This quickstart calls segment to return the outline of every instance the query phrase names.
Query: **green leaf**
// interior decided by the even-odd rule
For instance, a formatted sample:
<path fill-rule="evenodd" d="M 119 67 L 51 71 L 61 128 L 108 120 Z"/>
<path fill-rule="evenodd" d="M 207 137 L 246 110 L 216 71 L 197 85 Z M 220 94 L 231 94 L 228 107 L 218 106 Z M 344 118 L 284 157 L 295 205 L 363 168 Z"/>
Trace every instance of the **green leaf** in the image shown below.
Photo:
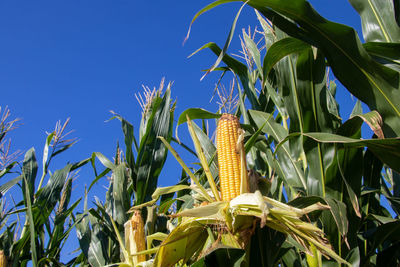
<path fill-rule="evenodd" d="M 42 168 L 43 177 L 47 172 L 48 163 L 47 165 L 48 153 L 49 147 L 53 138 L 55 133 L 53 132 L 47 136 L 45 144 L 43 151 L 43 155 Z"/>
<path fill-rule="evenodd" d="M 13 162 L 9 164 L 6 167 L 1 170 L 0 171 L 0 178 L 4 176 L 5 174 L 9 173 L 12 168 L 17 164 L 17 162 Z"/>
<path fill-rule="evenodd" d="M 384 120 L 384 132 L 386 136 L 391 137 L 396 135 L 400 135 L 400 109 L 396 103 L 400 103 L 400 91 L 398 90 L 400 77 L 399 73 L 387 68 L 373 60 L 363 48 L 355 30 L 347 26 L 329 21 L 320 16 L 311 6 L 307 1 L 303 0 L 283 1 L 285 0 L 251 0 L 246 2 L 269 19 L 277 26 L 290 35 L 308 43 L 321 49 L 326 57 L 335 75 L 350 92 L 362 101 L 368 105 L 371 110 L 377 110 L 382 116 Z M 213 7 L 227 2 L 229 1 L 217 1 L 213 3 Z M 236 2 L 234 0 L 228 2 Z"/>
<path fill-rule="evenodd" d="M 252 147 L 257 141 L 259 137 L 263 131 L 262 131 L 265 125 L 268 123 L 269 119 L 273 118 L 273 114 L 270 114 L 270 116 L 258 130 L 246 141 L 245 146 L 245 152 L 248 153 Z"/>
<path fill-rule="evenodd" d="M 73 204 L 72 204 L 70 208 L 66 209 L 61 212 L 57 209 L 54 225 L 55 225 L 51 234 L 50 233 L 50 238 L 49 243 L 47 249 L 49 256 L 54 257 L 59 257 L 64 246 L 72 230 L 76 227 L 77 222 L 75 222 L 71 225 L 69 221 L 66 228 L 66 220 L 72 213 L 75 209 L 79 203 L 81 199 L 80 199 Z"/>
<path fill-rule="evenodd" d="M 212 175 L 215 179 L 218 175 L 218 168 L 216 160 L 216 148 L 214 144 L 207 134 L 202 131 L 197 125 L 198 124 L 193 123 L 193 127 L 196 134 L 199 140 L 202 149 L 208 163 L 209 163 L 209 167 Z"/>
<path fill-rule="evenodd" d="M 121 124 L 124 136 L 124 140 L 126 148 L 126 150 L 125 154 L 128 165 L 131 169 L 134 169 L 135 163 L 134 155 L 133 154 L 132 147 L 133 143 L 135 145 L 135 149 L 138 150 L 138 147 L 136 139 L 134 135 L 133 128 L 132 124 L 130 123 L 121 116 L 117 114 L 113 113 L 115 115 L 114 117 L 121 121 Z"/>
<path fill-rule="evenodd" d="M 282 261 L 286 266 L 301 267 L 307 265 L 307 263 L 305 259 L 303 259 L 298 251 L 298 249 L 295 249 L 293 245 L 290 242 L 286 241 L 282 246 L 283 249 L 282 254 L 280 254 Z"/>
<path fill-rule="evenodd" d="M 227 266 L 238 267 L 242 266 L 246 259 L 245 250 L 223 246 L 219 245 L 213 249 L 203 257 L 192 265 L 192 267 L 200 267 Z M 265 266 L 267 265 L 262 265 Z"/>
<path fill-rule="evenodd" d="M 101 180 L 101 178 L 106 176 L 111 170 L 112 169 L 106 168 L 103 172 L 96 176 L 91 183 L 88 189 L 89 192 L 93 186 L 97 183 L 100 178 Z"/>
<path fill-rule="evenodd" d="M 24 177 L 21 175 L 1 185 L 0 188 L 1 197 L 5 195 L 5 193 L 21 180 Z"/>
<path fill-rule="evenodd" d="M 385 224 L 390 222 L 394 222 L 397 220 L 389 217 L 381 216 L 373 214 L 368 214 L 368 216 L 373 218 L 373 220 L 375 220 L 381 224 Z"/>
<path fill-rule="evenodd" d="M 330 211 L 332 215 L 340 233 L 344 238 L 346 238 L 349 225 L 348 218 L 347 219 L 346 205 L 342 202 L 335 199 L 329 198 L 325 198 L 326 203 L 330 206 L 331 210 Z"/>
<path fill-rule="evenodd" d="M 277 150 L 277 155 L 279 164 L 282 169 L 282 173 L 285 177 L 280 177 L 286 181 L 289 187 L 301 187 L 306 189 L 307 187 L 303 171 L 296 157 L 294 157 L 288 144 L 286 143 L 284 148 L 281 150 Z M 271 115 L 267 113 L 253 110 L 249 110 L 250 115 L 252 119 L 255 123 L 258 128 L 262 127 L 264 133 L 268 134 L 275 140 L 276 144 L 280 143 L 285 139 L 288 134 L 287 130 L 283 128 L 280 124 L 276 123 Z M 293 194 L 297 194 L 294 191 Z"/>
<path fill-rule="evenodd" d="M 261 228 L 257 227 L 254 234 L 251 239 L 249 257 L 249 266 L 261 266 L 270 267 L 277 266 L 277 262 L 281 261 L 281 254 L 284 249 L 281 247 L 286 239 L 286 235 L 267 227 Z"/>
<path fill-rule="evenodd" d="M 310 45 L 298 39 L 290 37 L 287 37 L 273 43 L 271 47 L 268 50 L 263 62 L 263 69 L 264 77 L 267 77 L 270 72 L 275 65 L 281 60 L 285 57 L 291 54 L 303 52 L 301 51 L 308 49 Z"/>
<path fill-rule="evenodd" d="M 353 28 L 328 21 L 319 16 L 306 1 L 302 0 L 287 2 L 279 0 L 271 0 L 267 1 L 256 0 L 248 2 L 249 4 L 271 19 L 273 15 L 267 7 L 271 8 L 280 13 L 294 20 L 305 32 L 309 43 L 314 44 L 319 47 L 327 58 L 330 65 L 335 75 L 346 87 L 351 93 L 368 105 L 371 110 L 376 110 L 381 114 L 384 119 L 384 134 L 390 137 L 400 133 L 400 124 L 399 122 L 400 110 L 395 103 L 400 102 L 400 92 L 396 89 L 399 85 L 399 73 L 393 71 L 377 63 L 371 59 L 362 46 Z M 305 37 L 298 34 L 294 37 L 302 38 L 306 41 Z M 289 31 L 285 27 L 284 31 Z"/>
<path fill-rule="evenodd" d="M 364 49 L 372 56 L 378 59 L 384 60 L 390 63 L 400 64 L 398 61 L 400 60 L 400 43 L 383 43 L 373 42 L 369 42 L 363 44 Z"/>
<path fill-rule="evenodd" d="M 218 191 L 215 183 L 215 179 L 210 170 L 209 163 L 211 159 L 211 157 L 208 158 L 205 156 L 204 149 L 201 144 L 198 137 L 196 132 L 194 129 L 193 125 L 196 125 L 188 118 L 188 128 L 189 132 L 194 144 L 197 153 L 197 157 L 199 158 L 201 165 L 205 174 L 206 175 L 208 184 L 212 191 L 215 199 L 220 202 L 220 195 Z M 200 129 L 199 130 L 202 132 Z"/>
<path fill-rule="evenodd" d="M 33 213 L 32 211 L 31 196 L 33 196 L 33 192 L 30 192 L 30 188 L 28 180 L 26 176 L 24 176 L 24 186 L 25 190 L 24 190 L 26 202 L 27 210 L 27 221 L 29 226 L 30 240 L 30 244 L 32 264 L 35 267 L 37 266 L 37 259 L 36 240 L 35 223 Z"/>
<path fill-rule="evenodd" d="M 127 190 L 128 188 L 128 176 L 126 172 L 127 166 L 123 163 L 114 168 L 109 188 L 106 194 L 106 200 L 105 207 L 107 212 L 113 220 L 117 222 L 120 227 L 128 220 L 127 214 L 126 214 L 130 207 L 130 197 Z"/>
<path fill-rule="evenodd" d="M 363 111 L 361 103 L 359 100 L 357 100 L 355 105 L 354 106 L 350 116 L 350 118 L 363 114 Z"/>
<path fill-rule="evenodd" d="M 265 81 L 265 86 L 263 91 L 262 91 L 260 95 L 260 99 L 261 99 L 263 95 L 268 96 L 275 106 L 275 107 L 279 112 L 279 114 L 282 118 L 282 124 L 283 122 L 285 128 L 289 128 L 287 126 L 287 122 L 288 114 L 287 109 L 285 105 L 284 100 L 281 94 L 278 92 L 276 90 L 266 79 Z M 272 113 L 274 112 L 267 109 L 269 103 L 267 103 L 263 104 L 261 100 L 259 104 L 263 107 L 264 107 L 262 111 Z"/>
<path fill-rule="evenodd" d="M 88 254 L 90 243 L 91 237 L 91 233 L 89 225 L 89 220 L 88 216 L 85 212 L 84 214 L 77 214 L 75 221 L 76 222 L 76 226 L 75 226 L 80 248 L 85 256 L 85 258 L 88 258 Z"/>
<path fill-rule="evenodd" d="M 325 91 L 327 92 L 327 105 L 330 116 L 334 122 L 336 129 L 340 124 L 342 119 L 341 118 L 339 114 L 339 105 L 336 100 L 335 97 L 336 93 L 336 89 L 337 87 L 335 81 L 330 81 L 329 86 L 329 90 Z"/>
<path fill-rule="evenodd" d="M 220 118 L 222 114 L 213 113 L 203 109 L 199 108 L 190 108 L 181 113 L 181 114 L 178 119 L 178 121 L 177 126 L 175 130 L 175 134 L 179 142 L 178 131 L 179 124 L 180 125 L 184 123 L 187 122 L 187 117 L 188 115 L 191 120 L 200 119 L 215 119 Z"/>
<path fill-rule="evenodd" d="M 346 261 L 350 263 L 353 266 L 360 266 L 360 256 L 359 247 L 354 247 L 356 248 L 351 249 L 346 258 Z"/>
<path fill-rule="evenodd" d="M 382 43 L 370 42 L 363 44 L 363 45 L 365 49 L 372 58 L 377 62 L 386 66 L 387 67 L 392 69 L 398 72 L 400 72 L 400 52 L 399 54 L 400 44 L 398 43 Z"/>
<path fill-rule="evenodd" d="M 93 227 L 92 231 L 91 240 L 88 251 L 88 261 L 91 266 L 96 267 L 100 267 L 105 266 L 107 261 L 107 257 L 104 251 L 106 248 L 106 236 L 101 231 L 99 225 L 95 224 Z"/>
<path fill-rule="evenodd" d="M 395 17 L 396 21 L 398 26 L 400 27 L 400 2 L 396 0 L 393 0 L 394 7 Z"/>
<path fill-rule="evenodd" d="M 394 1 L 390 0 L 349 0 L 349 1 L 360 15 L 361 16 L 363 33 L 365 41 L 370 42 L 389 42 L 396 43 L 400 42 L 400 30 L 399 26 L 396 22 L 395 14 L 394 9 Z"/>
<path fill-rule="evenodd" d="M 96 156 L 100 162 L 106 167 L 112 170 L 115 168 L 115 165 L 105 156 L 103 154 L 99 152 L 93 152 L 92 155 L 92 161 Z"/>
<path fill-rule="evenodd" d="M 72 165 L 68 164 L 64 168 L 60 170 L 56 170 L 50 178 L 45 186 L 37 192 L 37 198 L 35 204 L 39 205 L 44 213 L 45 214 L 52 211 L 57 203 L 61 197 L 61 191 L 65 183 L 67 177 L 70 171 Z"/>
<path fill-rule="evenodd" d="M 324 198 L 316 196 L 309 196 L 307 197 L 299 197 L 289 202 L 288 204 L 295 207 L 300 208 L 304 208 L 308 206 L 312 205 L 316 203 L 320 203 L 327 204 L 330 208 L 329 213 L 331 214 L 327 216 L 328 212 L 327 211 L 323 213 L 323 220 L 326 216 L 328 223 L 324 226 L 325 230 L 325 233 L 328 233 L 327 229 L 332 228 L 332 224 L 330 222 L 334 220 L 338 230 L 341 235 L 345 240 L 348 233 L 349 222 L 347 215 L 347 209 L 345 203 L 333 198 L 328 197 Z"/>
<path fill-rule="evenodd" d="M 372 235 L 371 239 L 373 242 L 373 244 L 371 248 L 370 248 L 372 253 L 379 246 L 385 242 L 397 242 L 400 235 L 400 220 L 395 220 L 397 221 L 387 223 L 379 226 L 376 230 L 376 232 Z"/>
<path fill-rule="evenodd" d="M 198 119 L 209 119 L 220 118 L 221 116 L 221 114 L 216 114 L 200 108 L 190 108 L 181 113 L 180 117 L 179 115 L 177 126 L 178 126 L 186 122 L 187 122 L 187 117 L 188 115 L 191 120 Z"/>
<path fill-rule="evenodd" d="M 343 145 L 343 147 L 348 148 L 358 148 L 367 147 L 380 159 L 389 166 L 395 170 L 399 172 L 400 170 L 400 138 L 373 139 L 355 139 L 333 134 L 325 133 L 305 133 L 304 135 L 322 143 L 334 143 Z"/>
<path fill-rule="evenodd" d="M 279 111 L 285 111 L 281 115 L 283 116 L 282 121 L 284 128 L 288 129 L 286 120 L 288 119 L 286 114 L 288 114 L 290 122 L 290 131 L 303 131 L 303 121 L 302 112 L 300 106 L 300 97 L 296 79 L 296 55 L 291 55 L 293 51 L 285 45 L 298 41 L 292 41 L 296 39 L 287 39 L 287 35 L 279 29 L 275 28 L 275 42 L 268 51 L 264 59 L 264 68 L 265 72 L 269 72 L 268 68 L 274 67 L 274 74 L 269 80 L 276 80 L 273 86 L 278 87 L 278 95 L 282 98 L 285 108 L 279 107 Z M 301 146 L 301 140 L 291 141 L 294 144 L 290 147 L 298 149 L 291 151 L 298 156 L 303 153 Z M 263 84 L 271 96 L 273 96 L 272 91 L 265 77 Z M 308 44 L 301 43 L 297 46 L 302 49 L 299 52 L 310 47 Z M 281 51 L 278 52 L 281 46 L 283 46 Z M 272 99 L 275 104 L 276 102 L 273 97 Z M 282 40 L 286 40 L 281 43 L 279 42 Z M 279 43 L 276 47 L 272 47 Z"/>
<path fill-rule="evenodd" d="M 392 173 L 392 177 L 393 183 L 392 181 L 393 191 L 393 196 L 396 197 L 400 198 L 400 174 L 397 172 L 390 172 Z"/>
<path fill-rule="evenodd" d="M 168 149 L 173 155 L 178 162 L 184 170 L 187 173 L 191 180 L 193 182 L 197 185 L 198 189 L 198 193 L 199 191 L 201 195 L 210 202 L 212 202 L 213 201 L 205 189 L 200 183 L 198 179 L 192 172 L 184 162 L 178 154 L 172 147 L 163 137 L 159 137 L 160 139 L 165 145 Z"/>
<path fill-rule="evenodd" d="M 326 68 L 324 59 L 319 50 L 314 53 L 310 46 L 307 50 L 303 50 L 298 56 L 296 64 L 297 92 L 298 102 L 302 125 L 301 128 L 304 132 L 326 132 L 330 133 L 335 131 L 335 126 L 329 115 L 327 98 L 326 75 Z M 308 166 L 308 172 L 307 181 L 308 193 L 312 195 L 320 195 L 325 196 L 325 169 L 331 162 L 334 149 L 334 145 L 324 145 L 302 138 L 304 151 Z M 294 145 L 290 148 L 299 150 L 298 154 L 302 152 Z"/>
<path fill-rule="evenodd" d="M 34 194 L 35 186 L 35 181 L 37 173 L 38 167 L 38 165 L 36 159 L 35 152 L 34 148 L 31 148 L 31 149 L 27 151 L 25 155 L 23 164 L 22 169 L 23 182 L 28 184 L 27 185 L 23 185 L 24 198 L 27 194 L 25 193 L 27 193 L 26 188 L 29 188 L 28 193 L 29 191 L 29 195 L 30 201 L 32 204 Z M 27 200 L 26 198 L 25 201 Z"/>
<path fill-rule="evenodd" d="M 87 159 L 82 160 L 73 164 L 71 167 L 71 171 L 78 169 L 83 166 L 90 162 L 91 160 L 91 158 L 87 158 Z"/>
<path fill-rule="evenodd" d="M 371 192 L 363 196 L 361 200 L 362 204 L 363 212 L 367 215 L 371 213 L 376 214 L 381 214 L 381 207 L 379 194 L 381 186 L 381 174 L 383 165 L 381 161 L 368 149 L 367 149 L 364 155 L 363 161 L 364 163 L 364 168 L 363 172 L 364 180 L 363 186 Z"/>

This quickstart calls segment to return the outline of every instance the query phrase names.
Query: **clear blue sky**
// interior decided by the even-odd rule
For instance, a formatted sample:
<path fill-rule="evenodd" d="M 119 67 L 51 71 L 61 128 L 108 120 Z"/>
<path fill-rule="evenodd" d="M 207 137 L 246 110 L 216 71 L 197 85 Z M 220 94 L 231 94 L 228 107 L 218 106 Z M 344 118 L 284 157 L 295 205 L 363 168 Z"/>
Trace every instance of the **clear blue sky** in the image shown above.
<path fill-rule="evenodd" d="M 176 116 L 189 107 L 201 107 L 212 111 L 216 111 L 216 104 L 209 102 L 218 74 L 210 75 L 200 83 L 201 70 L 213 65 L 215 58 L 208 50 L 188 59 L 188 55 L 207 42 L 213 41 L 223 46 L 234 16 L 240 7 L 239 3 L 224 5 L 203 15 L 193 26 L 190 38 L 183 47 L 182 43 L 193 15 L 211 1 L 139 1 L 135 0 L 35 1 L 0 1 L 0 106 L 11 108 L 12 116 L 22 118 L 22 125 L 12 133 L 13 148 L 25 151 L 34 145 L 40 162 L 46 131 L 52 130 L 56 122 L 71 117 L 70 129 L 75 129 L 73 136 L 81 140 L 75 146 L 56 160 L 52 170 L 63 167 L 68 161 L 75 162 L 90 156 L 93 151 L 101 152 L 111 159 L 114 154 L 117 140 L 124 143 L 118 121 L 104 122 L 111 117 L 109 111 L 113 110 L 127 118 L 137 128 L 140 121 L 140 108 L 133 94 L 142 91 L 141 85 L 157 86 L 163 76 L 168 81 L 174 81 L 172 97 L 177 100 Z M 331 20 L 352 26 L 361 34 L 359 17 L 346 0 L 314 0 L 310 1 L 322 15 Z M 160 179 L 160 185 L 170 185 L 177 182 L 181 170 L 170 156 Z M 241 15 L 230 52 L 235 53 L 238 49 L 238 38 L 241 28 L 256 24 L 254 12 L 248 7 Z M 83 184 L 89 185 L 93 178 L 92 169 L 88 166 L 82 169 L 74 187 L 73 200 L 83 195 Z M 94 193 L 103 201 L 105 197 L 105 189 L 99 185 L 88 200 L 92 202 Z M 78 246 L 75 242 L 63 251 L 70 252 Z M 351 109 L 354 102 L 349 100 L 344 112 Z M 186 133 L 182 126 L 180 137 Z"/>

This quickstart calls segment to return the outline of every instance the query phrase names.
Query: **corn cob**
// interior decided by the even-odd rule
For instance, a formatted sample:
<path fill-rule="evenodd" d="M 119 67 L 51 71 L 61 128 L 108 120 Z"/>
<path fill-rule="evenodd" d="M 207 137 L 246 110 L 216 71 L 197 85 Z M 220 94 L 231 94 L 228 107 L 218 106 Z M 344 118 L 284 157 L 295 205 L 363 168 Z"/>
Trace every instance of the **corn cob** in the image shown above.
<path fill-rule="evenodd" d="M 0 267 L 5 267 L 9 266 L 8 261 L 6 255 L 5 255 L 3 250 L 0 250 Z"/>
<path fill-rule="evenodd" d="M 136 210 L 132 216 L 130 220 L 125 223 L 125 246 L 129 253 L 134 254 L 146 250 L 144 223 L 140 211 Z M 140 255 L 132 257 L 136 265 L 141 262 L 146 261 L 146 255 Z"/>
<path fill-rule="evenodd" d="M 245 157 L 243 147 L 243 140 L 239 140 L 239 135 L 241 130 L 239 121 L 236 116 L 229 114 L 223 114 L 218 122 L 217 133 L 217 146 L 219 169 L 220 189 L 223 202 L 224 201 L 228 201 L 239 195 L 244 190 L 241 190 L 241 184 L 245 183 L 245 187 L 247 187 L 247 170 L 241 168 L 246 168 Z M 241 176 L 244 176 L 245 181 L 241 181 Z M 242 174 L 246 172 L 246 176 Z"/>

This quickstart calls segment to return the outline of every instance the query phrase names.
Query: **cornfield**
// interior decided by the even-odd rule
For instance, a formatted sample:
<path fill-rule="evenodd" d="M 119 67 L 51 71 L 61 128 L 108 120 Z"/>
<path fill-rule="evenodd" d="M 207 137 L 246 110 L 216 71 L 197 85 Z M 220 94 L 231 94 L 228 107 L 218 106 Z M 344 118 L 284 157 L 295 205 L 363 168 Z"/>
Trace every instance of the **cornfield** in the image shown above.
<path fill-rule="evenodd" d="M 400 4 L 398 0 L 349 0 L 361 17 L 365 43 L 361 42 L 353 28 L 324 19 L 306 0 L 246 0 L 236 15 L 224 47 L 212 42 L 202 46 L 193 55 L 209 50 L 216 56 L 216 60 L 206 72 L 205 76 L 212 72 L 221 73 L 218 85 L 231 78 L 231 92 L 216 88 L 220 100 L 214 111 L 191 107 L 175 117 L 175 103 L 172 99 L 172 83 L 161 82 L 158 89 L 145 88 L 143 95 L 136 95 L 143 112 L 136 136 L 132 123 L 113 111 L 111 120 L 120 121 L 125 145 L 117 147 L 112 161 L 98 151 L 55 171 L 50 171 L 50 163 L 55 156 L 72 148 L 76 141 L 67 130 L 69 120 L 56 126 L 46 137 L 42 159 L 38 161 L 34 148 L 27 151 L 19 168 L 18 154 L 5 155 L 8 133 L 15 128 L 18 120 L 11 120 L 8 109 L 4 111 L 0 123 L 1 178 L 10 177 L 0 185 L 1 200 L 0 266 L 225 266 L 400 266 Z M 253 33 L 244 31 L 240 37 L 242 49 L 241 58 L 227 53 L 243 6 L 251 6 L 262 30 Z M 82 199 L 72 200 L 71 195 L 76 171 L 84 165 L 92 165 L 94 177 Z M 336 97 L 336 84 L 332 77 L 338 80 L 357 101 L 349 118 L 345 121 L 339 114 L 340 104 Z M 164 187 L 157 186 L 168 155 L 179 163 L 180 176 L 173 178 L 177 183 Z M 93 186 L 106 176 L 109 180 L 104 202 L 98 196 L 92 205 L 88 204 L 88 195 Z M 61 262 L 62 249 L 68 237 L 77 239 L 76 255 L 68 262 Z M 9 209 L 3 197 L 12 188 L 19 191 L 22 200 Z M 220 5 L 238 0 L 220 0 L 208 5 L 195 14 L 190 26 L 204 13 Z M 192 143 L 184 143 L 177 135 L 184 132 L 185 123 Z M 366 124 L 370 138 L 361 135 Z M 364 113 L 361 103 L 370 109 Z M 82 200 L 83 210 L 76 209 Z M 194 161 L 179 154 L 194 157 Z"/>

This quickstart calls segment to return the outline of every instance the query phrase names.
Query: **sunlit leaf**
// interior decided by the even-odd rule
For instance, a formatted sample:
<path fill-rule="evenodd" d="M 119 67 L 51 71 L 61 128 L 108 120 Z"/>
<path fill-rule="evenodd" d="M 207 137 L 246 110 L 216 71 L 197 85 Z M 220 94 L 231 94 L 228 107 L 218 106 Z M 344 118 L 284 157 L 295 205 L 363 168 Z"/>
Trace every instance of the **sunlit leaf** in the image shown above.
<path fill-rule="evenodd" d="M 360 15 L 361 16 L 362 24 L 361 22 L 364 38 L 366 42 L 391 42 L 396 43 L 400 42 L 400 26 L 396 22 L 394 7 L 396 0 L 349 0 L 349 1 Z"/>

